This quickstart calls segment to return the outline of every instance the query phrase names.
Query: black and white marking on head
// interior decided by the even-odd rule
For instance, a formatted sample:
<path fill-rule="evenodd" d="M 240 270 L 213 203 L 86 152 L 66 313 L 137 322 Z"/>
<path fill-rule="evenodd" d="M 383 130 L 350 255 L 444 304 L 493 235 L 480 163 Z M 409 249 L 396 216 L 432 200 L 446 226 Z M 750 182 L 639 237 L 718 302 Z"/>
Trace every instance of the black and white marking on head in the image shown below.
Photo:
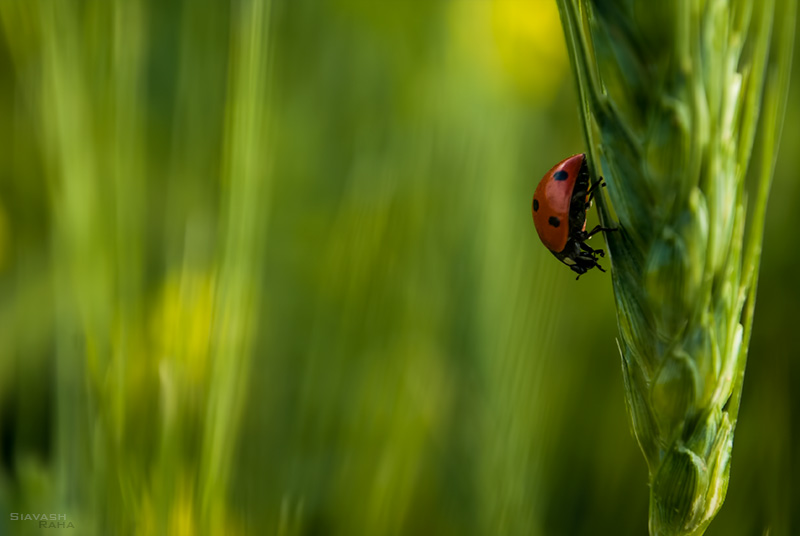
<path fill-rule="evenodd" d="M 565 170 L 560 170 L 555 173 L 554 172 L 553 179 L 556 181 L 563 181 L 567 179 L 568 178 L 568 174 Z"/>
<path fill-rule="evenodd" d="M 539 207 L 539 203 L 537 199 L 534 199 L 533 202 L 533 209 L 535 212 L 538 211 Z"/>
<path fill-rule="evenodd" d="M 559 227 L 560 223 L 560 221 L 557 217 L 553 216 L 552 216 L 548 219 L 548 223 L 553 227 Z"/>

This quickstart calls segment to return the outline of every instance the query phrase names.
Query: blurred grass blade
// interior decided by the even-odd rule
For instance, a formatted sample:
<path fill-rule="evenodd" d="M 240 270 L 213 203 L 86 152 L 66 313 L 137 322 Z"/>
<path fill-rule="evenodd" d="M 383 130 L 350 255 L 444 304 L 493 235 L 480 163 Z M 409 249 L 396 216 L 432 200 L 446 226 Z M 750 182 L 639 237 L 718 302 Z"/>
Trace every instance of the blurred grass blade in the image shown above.
<path fill-rule="evenodd" d="M 213 360 L 212 381 L 208 400 L 202 464 L 202 512 L 215 527 L 220 521 L 211 507 L 224 504 L 227 494 L 235 444 L 247 387 L 253 340 L 257 333 L 257 320 L 268 216 L 270 207 L 271 143 L 268 131 L 270 114 L 270 24 L 271 4 L 270 0 L 241 0 L 233 3 L 228 101 L 222 178 L 225 195 L 223 251 L 217 285 L 212 344 Z"/>

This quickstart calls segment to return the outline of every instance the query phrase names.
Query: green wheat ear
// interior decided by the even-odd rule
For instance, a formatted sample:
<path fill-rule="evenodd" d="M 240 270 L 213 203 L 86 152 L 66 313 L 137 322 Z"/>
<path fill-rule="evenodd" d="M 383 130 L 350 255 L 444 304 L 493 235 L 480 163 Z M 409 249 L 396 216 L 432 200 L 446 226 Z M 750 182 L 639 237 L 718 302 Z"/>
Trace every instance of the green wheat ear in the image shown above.
<path fill-rule="evenodd" d="M 665 3 L 642 0 L 557 0 L 578 85 L 585 134 L 595 176 L 605 176 L 610 202 L 598 199 L 602 224 L 621 228 L 607 237 L 611 258 L 627 404 L 632 427 L 647 463 L 650 477 L 650 532 L 654 535 L 701 535 L 721 507 L 728 486 L 733 436 L 737 418 L 753 315 L 765 209 L 788 87 L 797 0 L 683 0 Z"/>

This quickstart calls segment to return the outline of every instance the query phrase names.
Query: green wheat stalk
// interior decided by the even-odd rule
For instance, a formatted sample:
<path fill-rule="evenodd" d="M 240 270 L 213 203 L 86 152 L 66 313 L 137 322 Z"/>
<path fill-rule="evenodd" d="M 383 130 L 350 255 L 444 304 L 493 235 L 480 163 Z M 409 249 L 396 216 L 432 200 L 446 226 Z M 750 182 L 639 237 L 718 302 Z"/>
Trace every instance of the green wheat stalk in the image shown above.
<path fill-rule="evenodd" d="M 650 532 L 654 535 L 702 535 L 724 501 L 729 479 L 732 443 L 738 412 L 753 315 L 767 195 L 772 175 L 787 92 L 795 25 L 796 0 L 681 0 L 667 3 L 636 0 L 557 0 L 578 85 L 584 129 L 595 176 L 605 177 L 610 201 L 598 200 L 601 222 L 621 229 L 607 237 L 611 258 L 627 404 L 632 427 L 648 466 L 650 481 Z"/>

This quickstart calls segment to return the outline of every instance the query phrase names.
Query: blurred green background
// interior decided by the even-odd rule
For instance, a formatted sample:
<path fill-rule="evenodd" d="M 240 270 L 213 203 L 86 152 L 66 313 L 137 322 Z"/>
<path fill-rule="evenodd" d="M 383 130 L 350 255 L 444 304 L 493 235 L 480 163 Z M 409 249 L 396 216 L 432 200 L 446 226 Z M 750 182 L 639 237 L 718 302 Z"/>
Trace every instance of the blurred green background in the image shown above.
<path fill-rule="evenodd" d="M 359 0 L 117 0 L 0 0 L 0 534 L 42 534 L 36 521 L 11 521 L 10 513 L 65 514 L 74 534 L 545 535 L 646 534 L 648 498 L 646 467 L 627 425 L 609 275 L 593 271 L 579 281 L 540 244 L 530 217 L 531 195 L 541 175 L 561 158 L 585 150 L 557 7 L 552 0 L 363 1 Z M 799 535 L 800 351 L 794 341 L 800 250 L 793 242 L 800 189 L 800 82 L 795 75 L 768 215 L 758 302 L 727 501 L 708 535 Z"/>

